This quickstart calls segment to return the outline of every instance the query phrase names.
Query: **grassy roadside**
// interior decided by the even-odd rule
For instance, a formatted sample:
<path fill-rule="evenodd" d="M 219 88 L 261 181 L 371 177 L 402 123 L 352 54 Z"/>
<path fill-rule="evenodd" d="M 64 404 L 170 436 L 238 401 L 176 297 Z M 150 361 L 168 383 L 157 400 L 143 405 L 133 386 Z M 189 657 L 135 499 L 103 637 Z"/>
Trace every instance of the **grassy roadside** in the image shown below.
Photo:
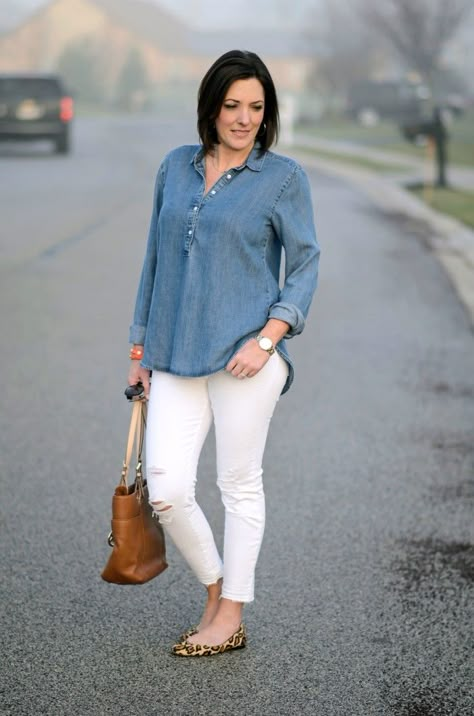
<path fill-rule="evenodd" d="M 453 217 L 474 229 L 474 192 L 449 188 L 445 188 L 413 186 L 406 187 L 419 198 L 426 202 L 429 206 L 435 210 Z"/>
<path fill-rule="evenodd" d="M 390 164 L 367 158 L 330 151 L 317 148 L 304 146 L 296 144 L 291 147 L 292 150 L 304 152 L 305 154 L 322 158 L 331 161 L 335 161 L 356 166 L 378 172 L 395 174 L 409 172 L 411 168 L 401 164 Z"/>
<path fill-rule="evenodd" d="M 422 160 L 426 154 L 425 148 L 416 146 L 404 139 L 395 123 L 384 120 L 373 127 L 364 127 L 357 123 L 343 118 L 339 118 L 330 121 L 324 120 L 311 126 L 303 126 L 299 128 L 302 132 L 311 134 L 318 138 L 331 140 L 348 141 L 375 149 L 407 155 Z M 454 119 L 448 130 L 450 138 L 448 145 L 448 153 L 450 162 L 461 166 L 474 167 L 474 109 L 471 109 L 458 118 Z"/>
<path fill-rule="evenodd" d="M 444 213 L 474 229 L 474 192 L 462 189 L 449 188 L 443 189 L 427 186 L 418 185 L 405 187 L 439 213 Z M 307 155 L 351 166 L 363 168 L 373 172 L 382 174 L 388 177 L 392 175 L 396 181 L 396 176 L 405 173 L 410 174 L 414 169 L 400 164 L 385 163 L 366 157 L 361 157 L 341 152 L 332 151 L 300 145 L 294 145 L 294 149 Z"/>

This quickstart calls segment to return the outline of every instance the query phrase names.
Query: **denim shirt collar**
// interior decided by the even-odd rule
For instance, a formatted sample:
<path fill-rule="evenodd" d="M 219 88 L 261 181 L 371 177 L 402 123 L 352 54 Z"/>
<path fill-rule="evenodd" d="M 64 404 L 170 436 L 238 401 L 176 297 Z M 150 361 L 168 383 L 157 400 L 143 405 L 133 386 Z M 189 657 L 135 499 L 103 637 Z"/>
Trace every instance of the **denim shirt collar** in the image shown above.
<path fill-rule="evenodd" d="M 262 170 L 266 156 L 266 152 L 261 153 L 261 145 L 257 141 L 244 163 L 234 168 L 237 172 L 247 167 L 253 171 L 258 172 Z M 191 160 L 191 162 L 198 171 L 201 170 L 201 174 L 204 170 L 204 151 L 202 146 L 200 146 L 195 153 Z"/>

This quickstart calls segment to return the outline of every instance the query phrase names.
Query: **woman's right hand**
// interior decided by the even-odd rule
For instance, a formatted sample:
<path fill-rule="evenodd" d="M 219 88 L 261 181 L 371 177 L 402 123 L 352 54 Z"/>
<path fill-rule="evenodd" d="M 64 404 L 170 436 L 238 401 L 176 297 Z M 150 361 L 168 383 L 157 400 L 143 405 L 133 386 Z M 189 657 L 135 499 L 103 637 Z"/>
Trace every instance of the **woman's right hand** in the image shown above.
<path fill-rule="evenodd" d="M 135 385 L 139 382 L 143 383 L 145 397 L 148 401 L 149 396 L 150 386 L 150 371 L 147 369 L 141 366 L 139 360 L 131 360 L 131 363 L 128 375 L 128 385 Z"/>

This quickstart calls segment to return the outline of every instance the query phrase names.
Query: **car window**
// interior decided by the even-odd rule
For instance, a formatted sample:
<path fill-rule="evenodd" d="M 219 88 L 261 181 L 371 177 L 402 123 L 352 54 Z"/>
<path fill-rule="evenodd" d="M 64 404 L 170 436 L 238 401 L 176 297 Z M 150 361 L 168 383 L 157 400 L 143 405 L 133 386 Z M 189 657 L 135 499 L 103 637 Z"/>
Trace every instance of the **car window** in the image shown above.
<path fill-rule="evenodd" d="M 55 97 L 59 96 L 61 92 L 58 82 L 54 79 L 42 78 L 0 78 L 0 96 L 41 98 L 54 96 Z"/>

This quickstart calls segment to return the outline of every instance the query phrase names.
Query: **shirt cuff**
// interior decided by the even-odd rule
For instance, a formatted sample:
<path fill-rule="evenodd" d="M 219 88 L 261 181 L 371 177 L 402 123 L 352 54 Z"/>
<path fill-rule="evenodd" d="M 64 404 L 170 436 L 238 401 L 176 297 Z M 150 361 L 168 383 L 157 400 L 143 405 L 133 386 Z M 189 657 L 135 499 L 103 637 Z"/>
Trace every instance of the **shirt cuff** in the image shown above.
<path fill-rule="evenodd" d="M 130 326 L 129 337 L 129 343 L 141 345 L 144 345 L 146 332 L 146 326 L 134 325 Z"/>
<path fill-rule="evenodd" d="M 303 314 L 298 307 L 293 304 L 285 303 L 275 303 L 270 309 L 269 314 L 269 318 L 279 319 L 289 324 L 290 328 L 284 338 L 290 338 L 301 333 L 303 330 L 305 324 L 305 320 Z"/>

